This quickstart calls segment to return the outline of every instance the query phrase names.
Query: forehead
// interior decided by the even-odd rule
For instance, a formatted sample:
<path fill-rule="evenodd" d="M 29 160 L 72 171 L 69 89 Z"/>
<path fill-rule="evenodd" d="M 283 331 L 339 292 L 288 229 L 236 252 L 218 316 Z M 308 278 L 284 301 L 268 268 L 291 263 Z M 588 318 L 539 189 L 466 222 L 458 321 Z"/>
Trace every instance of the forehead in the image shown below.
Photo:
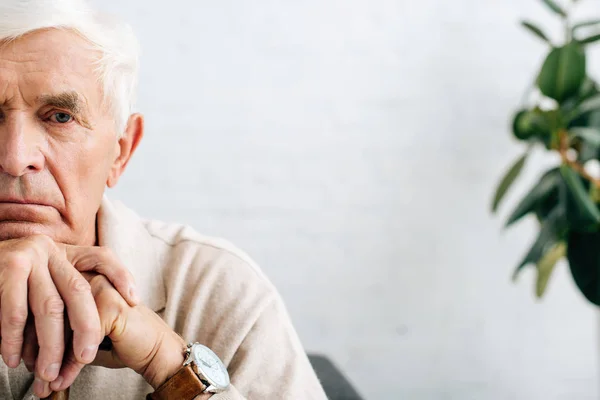
<path fill-rule="evenodd" d="M 6 97 L 14 96 L 17 90 L 25 99 L 36 98 L 41 95 L 64 91 L 77 91 L 90 100 L 98 96 L 100 88 L 96 75 L 94 71 L 98 53 L 90 48 L 89 43 L 72 31 L 53 29 L 34 31 L 13 41 L 0 44 L 0 100 L 7 101 Z"/>

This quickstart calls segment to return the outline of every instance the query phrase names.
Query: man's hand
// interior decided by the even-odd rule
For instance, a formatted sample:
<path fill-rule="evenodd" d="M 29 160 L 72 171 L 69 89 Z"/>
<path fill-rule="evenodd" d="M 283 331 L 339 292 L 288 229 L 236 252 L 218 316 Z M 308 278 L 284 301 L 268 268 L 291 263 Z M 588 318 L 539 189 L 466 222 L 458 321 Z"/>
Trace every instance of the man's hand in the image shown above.
<path fill-rule="evenodd" d="M 131 368 L 143 377 L 151 385 L 156 388 L 183 366 L 183 355 L 186 344 L 184 340 L 177 334 L 153 311 L 142 305 L 133 307 L 128 304 L 105 276 L 94 273 L 83 273 L 90 285 L 100 318 L 102 336 L 109 336 L 113 345 L 111 352 L 99 352 L 94 365 L 100 365 L 111 368 Z M 51 384 L 52 391 L 64 390 L 72 384 L 83 364 L 79 362 L 73 353 L 69 353 L 57 380 Z M 80 269 L 80 260 L 92 258 L 93 248 L 67 246 L 67 256 L 76 268 Z M 119 265 L 119 261 L 112 256 L 103 262 L 109 267 Z"/>
<path fill-rule="evenodd" d="M 78 363 L 87 364 L 95 359 L 98 347 L 104 336 L 99 315 L 90 285 L 80 272 L 67 260 L 65 247 L 56 244 L 47 236 L 37 235 L 30 237 L 0 242 L 0 334 L 2 338 L 0 348 L 3 360 L 9 367 L 14 368 L 19 365 L 22 355 L 30 368 L 35 368 L 36 380 L 34 386 L 37 395 L 41 397 L 50 394 L 49 383 L 55 380 L 59 374 L 65 351 L 65 307 L 73 336 L 73 346 L 70 352 Z M 133 278 L 128 271 L 117 266 L 107 269 L 105 264 L 88 262 L 87 268 L 106 274 L 119 290 L 122 295 L 132 304 L 138 303 L 134 292 L 132 296 Z M 36 330 L 24 331 L 28 319 L 32 320 Z M 28 337 L 24 349 L 24 336 Z"/>

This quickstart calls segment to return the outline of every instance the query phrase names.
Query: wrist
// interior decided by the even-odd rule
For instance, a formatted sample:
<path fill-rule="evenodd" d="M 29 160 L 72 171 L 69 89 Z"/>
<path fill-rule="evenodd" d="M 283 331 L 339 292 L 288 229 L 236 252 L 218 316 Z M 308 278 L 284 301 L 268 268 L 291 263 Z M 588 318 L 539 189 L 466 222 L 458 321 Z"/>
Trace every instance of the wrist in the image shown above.
<path fill-rule="evenodd" d="M 155 354 L 146 368 L 142 375 L 147 382 L 156 390 L 171 377 L 177 373 L 183 366 L 185 360 L 184 355 L 186 344 L 184 340 L 178 335 L 174 333 L 163 338 L 160 343 Z"/>

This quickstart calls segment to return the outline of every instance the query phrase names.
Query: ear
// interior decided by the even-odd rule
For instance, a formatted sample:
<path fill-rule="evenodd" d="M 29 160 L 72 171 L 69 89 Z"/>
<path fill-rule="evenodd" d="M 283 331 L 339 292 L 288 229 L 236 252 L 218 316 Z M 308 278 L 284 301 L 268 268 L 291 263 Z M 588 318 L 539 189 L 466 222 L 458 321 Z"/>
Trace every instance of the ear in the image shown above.
<path fill-rule="evenodd" d="M 139 144 L 143 136 L 144 130 L 144 120 L 142 114 L 132 114 L 129 119 L 124 133 L 116 145 L 117 157 L 111 167 L 107 182 L 107 186 L 110 188 L 114 187 L 123 173 L 132 156 Z"/>

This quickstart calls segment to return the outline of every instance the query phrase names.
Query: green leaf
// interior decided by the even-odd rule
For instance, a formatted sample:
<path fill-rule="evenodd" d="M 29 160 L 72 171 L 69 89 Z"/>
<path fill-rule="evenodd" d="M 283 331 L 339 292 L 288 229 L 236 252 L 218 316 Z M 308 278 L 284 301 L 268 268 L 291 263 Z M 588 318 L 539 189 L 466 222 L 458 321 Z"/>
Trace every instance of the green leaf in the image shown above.
<path fill-rule="evenodd" d="M 600 95 L 597 95 L 587 99 L 583 102 L 577 107 L 577 111 L 582 114 L 585 113 L 592 111 L 595 111 L 600 109 Z"/>
<path fill-rule="evenodd" d="M 549 117 L 548 113 L 537 109 L 529 110 L 525 109 L 517 112 L 513 120 L 512 129 L 513 127 L 513 134 L 518 140 L 527 141 L 534 138 L 541 139 L 542 140 L 551 135 L 551 131 Z"/>
<path fill-rule="evenodd" d="M 515 115 L 513 119 L 512 126 L 512 132 L 515 138 L 519 140 L 526 141 L 530 139 L 535 133 L 531 127 L 530 120 L 527 116 L 532 112 L 526 109 L 518 111 Z"/>
<path fill-rule="evenodd" d="M 565 181 L 579 208 L 585 217 L 596 223 L 600 223 L 600 212 L 597 207 L 588 194 L 578 174 L 572 168 L 567 165 L 562 165 L 560 168 L 561 173 Z"/>
<path fill-rule="evenodd" d="M 568 100 L 562 103 L 560 108 L 563 118 L 562 122 L 567 124 L 567 129 L 576 126 L 589 126 L 589 114 L 583 114 L 574 119 L 570 119 L 568 118 L 574 115 L 579 115 L 577 108 L 587 100 L 600 94 L 597 83 L 593 79 L 586 77 L 578 92 Z"/>
<path fill-rule="evenodd" d="M 558 5 L 555 1 L 551 0 L 542 0 L 552 11 L 564 18 L 567 17 L 567 14 L 563 8 Z"/>
<path fill-rule="evenodd" d="M 550 39 L 547 36 L 541 29 L 531 22 L 527 21 L 521 21 L 521 25 L 527 29 L 539 38 L 548 43 L 551 43 Z"/>
<path fill-rule="evenodd" d="M 560 171 L 556 168 L 545 173 L 524 198 L 520 202 L 508 218 L 505 227 L 508 227 L 519 220 L 526 215 L 535 210 L 537 206 L 547 198 L 552 192 L 556 190 L 561 180 Z"/>
<path fill-rule="evenodd" d="M 512 166 L 510 167 L 501 180 L 496 190 L 493 201 L 492 208 L 492 213 L 496 212 L 500 203 L 512 185 L 520 174 L 524 166 L 526 161 L 529 154 L 529 150 L 528 150 L 514 162 Z"/>
<path fill-rule="evenodd" d="M 577 160 L 581 165 L 591 160 L 596 159 L 600 156 L 600 126 L 595 126 L 591 125 L 587 127 L 583 126 L 570 128 L 569 131 L 571 138 L 576 140 L 575 146 L 577 146 Z"/>
<path fill-rule="evenodd" d="M 556 186 L 558 187 L 553 188 L 549 193 L 538 201 L 536 203 L 534 207 L 534 211 L 538 222 L 542 223 L 554 209 L 558 205 L 561 200 L 560 195 L 560 187 Z"/>
<path fill-rule="evenodd" d="M 587 114 L 588 120 L 588 126 L 600 128 L 600 110 L 596 110 L 589 113 Z"/>
<path fill-rule="evenodd" d="M 571 121 L 591 112 L 600 110 L 600 95 L 596 95 L 589 98 L 584 101 L 569 115 L 568 120 Z"/>
<path fill-rule="evenodd" d="M 572 42 L 562 47 L 554 48 L 548 55 L 543 64 L 537 79 L 537 83 L 542 93 L 546 96 L 554 99 L 561 103 L 578 92 L 586 77 L 586 56 L 581 45 L 575 42 Z"/>
<path fill-rule="evenodd" d="M 600 128 L 588 127 L 574 127 L 569 130 L 569 133 L 574 137 L 576 137 L 586 142 L 595 147 L 600 147 Z"/>
<path fill-rule="evenodd" d="M 598 159 L 600 155 L 600 147 L 592 145 L 588 142 L 583 142 L 579 150 L 577 159 L 579 163 L 584 164 L 589 161 L 594 159 Z"/>
<path fill-rule="evenodd" d="M 549 215 L 547 219 L 543 221 L 538 236 L 530 249 L 514 272 L 513 277 L 515 281 L 519 273 L 527 264 L 537 264 L 541 259 L 544 254 L 562 238 L 566 224 L 565 217 L 565 208 L 559 203 Z"/>
<path fill-rule="evenodd" d="M 573 231 L 569 233 L 567 249 L 567 257 L 569 264 L 571 273 L 576 284 L 587 300 L 596 305 L 600 305 L 600 245 L 600 232 L 581 232 Z"/>
<path fill-rule="evenodd" d="M 580 104 L 584 100 L 586 100 L 595 95 L 598 94 L 597 84 L 592 78 L 586 77 L 583 82 L 578 93 L 577 92 L 577 96 L 580 100 Z"/>
<path fill-rule="evenodd" d="M 571 189 L 564 176 L 559 187 L 559 200 L 561 204 L 565 205 L 567 221 L 571 230 L 582 232 L 587 232 L 596 231 L 598 227 L 598 223 L 593 216 L 591 216 L 587 208 L 581 204 L 581 202 Z M 573 178 L 576 182 L 581 184 L 584 188 L 585 193 L 588 193 L 587 198 L 588 196 L 593 204 L 595 200 L 591 200 L 593 194 L 589 192 L 590 183 L 581 177 L 578 173 L 574 173 Z"/>
<path fill-rule="evenodd" d="M 591 198 L 593 202 L 600 202 L 600 187 L 599 187 L 596 185 L 590 185 L 590 198 Z"/>
<path fill-rule="evenodd" d="M 583 21 L 579 23 L 573 25 L 573 31 L 574 31 L 581 28 L 586 27 L 592 26 L 600 24 L 600 19 L 595 19 L 597 20 L 593 20 Z"/>
<path fill-rule="evenodd" d="M 537 265 L 536 296 L 541 299 L 546 289 L 547 284 L 557 262 L 564 257 L 565 257 L 567 248 L 566 243 L 561 241 L 552 247 L 540 260 Z"/>
<path fill-rule="evenodd" d="M 600 40 L 600 34 L 596 34 L 596 35 L 589 36 L 585 38 L 577 40 L 580 43 L 584 45 L 589 44 L 591 44 Z"/>

